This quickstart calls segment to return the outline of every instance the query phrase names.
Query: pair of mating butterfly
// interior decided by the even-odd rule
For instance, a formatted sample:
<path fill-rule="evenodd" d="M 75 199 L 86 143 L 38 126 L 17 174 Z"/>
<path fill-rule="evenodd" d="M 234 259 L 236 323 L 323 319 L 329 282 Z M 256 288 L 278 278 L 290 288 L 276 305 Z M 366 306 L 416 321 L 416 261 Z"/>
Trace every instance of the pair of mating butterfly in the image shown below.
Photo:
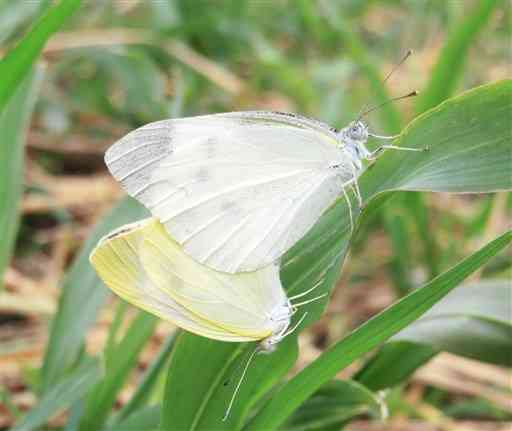
<path fill-rule="evenodd" d="M 362 160 L 373 160 L 386 148 L 414 151 L 419 150 L 385 145 L 370 153 L 365 144 L 369 136 L 385 139 L 390 137 L 372 135 L 360 117 L 339 131 L 318 121 L 286 113 L 256 111 L 230 113 L 160 121 L 146 125 L 128 134 L 107 151 L 105 159 L 110 171 L 128 193 L 151 211 L 153 218 L 122 227 L 103 238 L 91 254 L 90 260 L 103 281 L 122 298 L 193 333 L 214 339 L 234 342 L 261 341 L 252 353 L 230 402 L 228 413 L 252 357 L 259 351 L 269 352 L 299 325 L 306 314 L 290 329 L 291 319 L 299 307 L 319 298 L 292 303 L 308 294 L 314 287 L 291 298 L 287 297 L 280 282 L 278 259 L 307 232 L 340 195 L 344 195 L 352 215 L 347 189 L 352 189 L 362 205 L 357 179 L 363 169 Z"/>

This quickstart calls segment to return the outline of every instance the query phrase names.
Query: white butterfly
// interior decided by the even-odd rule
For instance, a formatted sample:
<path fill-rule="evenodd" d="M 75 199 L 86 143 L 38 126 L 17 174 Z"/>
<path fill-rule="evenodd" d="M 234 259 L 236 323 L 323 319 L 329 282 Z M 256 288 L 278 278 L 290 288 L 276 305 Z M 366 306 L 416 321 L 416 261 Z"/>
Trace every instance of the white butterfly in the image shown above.
<path fill-rule="evenodd" d="M 230 273 L 252 271 L 276 261 L 306 233 L 342 193 L 350 206 L 346 190 L 351 187 L 362 205 L 357 179 L 363 169 L 362 160 L 373 160 L 386 148 L 421 151 L 416 149 L 383 145 L 372 152 L 365 146 L 369 136 L 385 139 L 394 138 L 370 134 L 366 125 L 360 118 L 339 131 L 321 122 L 289 113 L 258 111 L 248 111 L 158 121 L 134 130 L 112 146 L 106 153 L 105 160 L 110 171 L 130 195 L 145 205 L 189 255 L 197 261 L 217 270 Z"/>

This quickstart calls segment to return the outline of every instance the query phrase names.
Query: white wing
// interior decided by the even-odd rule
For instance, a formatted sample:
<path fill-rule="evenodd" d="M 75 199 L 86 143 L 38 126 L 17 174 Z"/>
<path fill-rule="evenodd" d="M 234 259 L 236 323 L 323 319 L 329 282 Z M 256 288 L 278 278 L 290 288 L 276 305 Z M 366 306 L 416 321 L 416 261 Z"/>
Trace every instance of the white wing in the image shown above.
<path fill-rule="evenodd" d="M 280 282 L 278 266 L 271 265 L 251 273 L 233 274 L 221 273 L 201 265 L 185 254 L 180 246 L 174 241 L 156 219 L 148 219 L 141 222 L 125 226 L 104 237 L 91 254 L 90 260 L 105 284 L 121 297 L 131 303 L 196 334 L 225 341 L 248 341 L 259 340 L 272 334 L 274 323 L 268 319 L 275 307 L 288 303 Z"/>
<path fill-rule="evenodd" d="M 130 195 L 142 202 L 165 226 L 168 231 L 194 259 L 218 270 L 231 273 L 254 270 L 275 261 L 305 234 L 337 197 L 353 176 L 347 164 L 348 159 L 336 145 L 334 132 L 321 123 L 288 114 L 264 112 L 242 112 L 162 121 L 152 123 L 133 131 L 110 148 L 105 157 L 108 168 Z M 346 169 L 332 169 L 334 165 L 347 165 Z M 347 172 L 343 178 L 339 172 Z"/>

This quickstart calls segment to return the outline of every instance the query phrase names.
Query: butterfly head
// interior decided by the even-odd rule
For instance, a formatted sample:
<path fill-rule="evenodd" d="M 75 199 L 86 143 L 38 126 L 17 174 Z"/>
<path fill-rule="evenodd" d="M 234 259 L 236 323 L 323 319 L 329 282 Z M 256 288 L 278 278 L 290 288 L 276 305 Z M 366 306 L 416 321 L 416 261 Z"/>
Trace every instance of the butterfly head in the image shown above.
<path fill-rule="evenodd" d="M 260 348 L 261 352 L 271 353 L 275 350 L 276 346 L 288 333 L 287 331 L 290 325 L 292 316 L 294 312 L 293 307 L 288 299 L 285 303 L 277 305 L 272 311 L 268 319 L 269 319 L 270 327 L 272 332 L 269 336 L 260 341 Z"/>
<path fill-rule="evenodd" d="M 356 168 L 361 168 L 361 160 L 367 158 L 370 153 L 366 146 L 369 135 L 368 126 L 360 119 L 358 119 L 353 121 L 346 127 L 342 129 L 338 132 L 339 145 L 350 155 Z"/>
<path fill-rule="evenodd" d="M 355 143 L 365 143 L 368 139 L 369 134 L 368 127 L 362 120 L 358 119 L 359 120 L 352 121 L 347 127 L 343 129 L 345 139 Z"/>

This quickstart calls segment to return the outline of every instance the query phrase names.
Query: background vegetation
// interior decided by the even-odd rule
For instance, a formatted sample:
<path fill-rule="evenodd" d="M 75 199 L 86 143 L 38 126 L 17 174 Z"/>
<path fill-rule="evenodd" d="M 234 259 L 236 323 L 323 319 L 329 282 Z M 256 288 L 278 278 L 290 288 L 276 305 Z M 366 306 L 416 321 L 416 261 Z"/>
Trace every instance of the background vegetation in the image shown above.
<path fill-rule="evenodd" d="M 17 429 L 107 430 L 276 429 L 299 430 L 496 430 L 509 428 L 512 416 L 509 368 L 512 364 L 510 250 L 502 251 L 512 239 L 508 228 L 512 206 L 511 151 L 510 4 L 504 1 L 311 0 L 251 1 L 175 0 L 82 2 L 78 0 L 9 2 L 0 0 L 0 170 L 0 274 L 4 274 L 0 297 L 0 427 Z M 287 290 L 297 292 L 320 282 L 319 290 L 331 291 L 331 300 L 312 305 L 300 337 L 289 337 L 274 354 L 255 360 L 228 422 L 220 422 L 234 384 L 224 385 L 251 346 L 216 342 L 186 334 L 112 297 L 94 274 L 86 257 L 102 233 L 147 214 L 141 206 L 126 198 L 104 169 L 103 152 L 113 141 L 139 125 L 162 118 L 235 110 L 262 109 L 300 112 L 342 128 L 367 103 L 373 104 L 414 89 L 421 90 L 418 99 L 387 106 L 371 115 L 369 124 L 376 133 L 401 133 L 402 145 L 432 148 L 425 159 L 409 154 L 387 154 L 360 179 L 367 207 L 361 215 L 354 211 L 358 233 L 349 239 L 347 209 L 341 200 L 283 260 L 282 280 Z M 385 86 L 381 80 L 408 48 L 416 52 Z"/>

